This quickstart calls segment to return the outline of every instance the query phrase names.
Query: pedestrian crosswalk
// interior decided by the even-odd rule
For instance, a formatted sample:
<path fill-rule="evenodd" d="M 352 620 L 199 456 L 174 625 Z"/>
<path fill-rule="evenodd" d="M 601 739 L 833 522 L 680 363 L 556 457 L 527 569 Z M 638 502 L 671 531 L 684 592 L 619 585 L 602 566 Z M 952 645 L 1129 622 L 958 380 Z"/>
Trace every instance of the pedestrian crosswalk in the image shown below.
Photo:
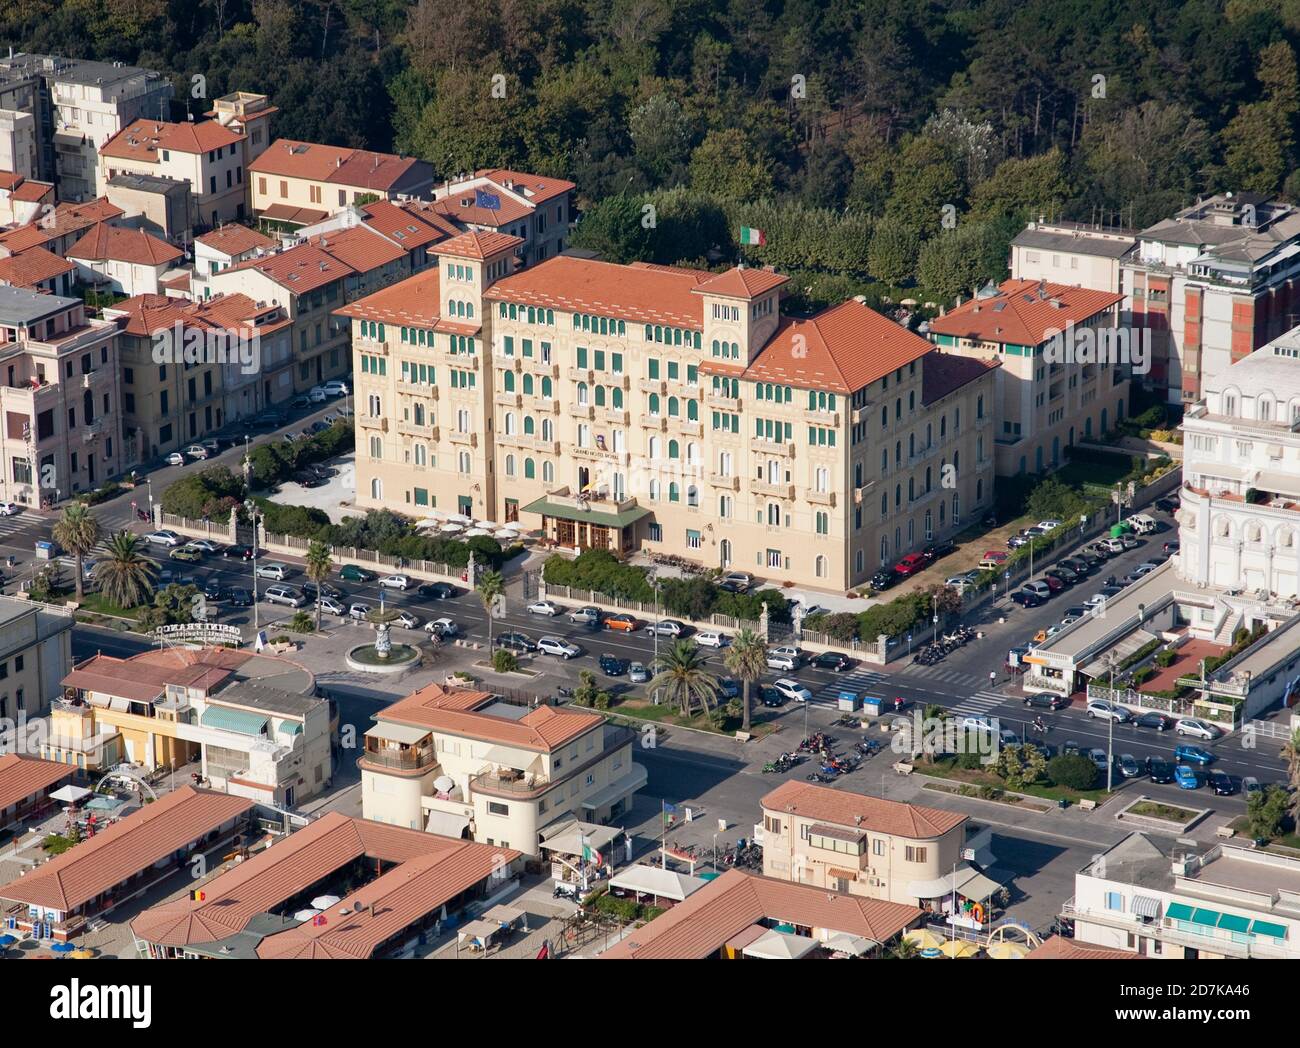
<path fill-rule="evenodd" d="M 860 696 L 880 682 L 889 678 L 887 674 L 860 666 L 852 671 L 839 676 L 825 684 L 814 693 L 813 705 L 836 707 L 840 692 L 854 692 Z"/>
<path fill-rule="evenodd" d="M 988 679 L 971 673 L 964 673 L 937 665 L 926 666 L 915 665 L 906 668 L 905 675 L 911 677 L 919 677 L 969 688 L 977 687 Z"/>
<path fill-rule="evenodd" d="M 956 715 L 968 716 L 983 715 L 1007 702 L 1008 696 L 1004 694 L 985 690 L 976 692 L 952 708 L 952 713 Z"/>
<path fill-rule="evenodd" d="M 31 513 L 20 513 L 14 515 L 0 516 L 0 543 L 7 536 L 23 531 L 31 531 L 40 520 Z"/>

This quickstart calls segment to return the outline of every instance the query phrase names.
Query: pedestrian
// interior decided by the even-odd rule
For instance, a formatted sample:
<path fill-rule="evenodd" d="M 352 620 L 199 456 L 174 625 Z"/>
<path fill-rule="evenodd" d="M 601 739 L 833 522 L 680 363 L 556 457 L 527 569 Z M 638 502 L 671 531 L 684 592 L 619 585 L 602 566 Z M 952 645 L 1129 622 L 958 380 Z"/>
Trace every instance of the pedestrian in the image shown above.
<path fill-rule="evenodd" d="M 996 684 L 996 671 L 990 671 L 989 675 L 990 687 L 994 687 Z"/>

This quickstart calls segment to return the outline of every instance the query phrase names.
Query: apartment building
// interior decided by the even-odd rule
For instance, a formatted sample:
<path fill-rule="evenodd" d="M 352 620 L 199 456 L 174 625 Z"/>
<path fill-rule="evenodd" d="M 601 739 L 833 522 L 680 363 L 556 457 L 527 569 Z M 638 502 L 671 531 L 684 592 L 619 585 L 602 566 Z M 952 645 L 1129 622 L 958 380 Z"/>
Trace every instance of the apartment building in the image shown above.
<path fill-rule="evenodd" d="M 1228 841 L 1204 848 L 1134 832 L 1092 859 L 1075 877 L 1075 895 L 1062 909 L 1062 915 L 1073 920 L 1075 941 L 1152 959 L 1297 958 L 1300 954 L 1300 860 L 1287 855 L 1258 850 Z"/>
<path fill-rule="evenodd" d="M 194 255 L 191 285 L 188 296 L 196 300 L 211 298 L 214 292 L 210 282 L 211 276 L 246 260 L 273 252 L 280 246 L 277 241 L 250 227 L 238 224 L 227 224 L 196 237 L 193 244 Z"/>
<path fill-rule="evenodd" d="M 1181 493 L 1179 575 L 1199 583 L 1261 591 L 1285 598 L 1300 598 L 1300 327 L 1205 379 L 1202 399 L 1184 415 L 1184 484 Z"/>
<path fill-rule="evenodd" d="M 222 223 L 242 220 L 246 212 L 247 191 L 245 186 L 247 141 L 244 134 L 215 120 L 174 123 L 143 118 L 132 123 L 100 147 L 97 184 L 102 195 L 110 181 L 122 174 L 144 174 L 189 184 L 192 193 L 198 225 L 214 228 Z"/>
<path fill-rule="evenodd" d="M 56 255 L 63 256 L 97 224 L 119 225 L 125 214 L 122 209 L 112 204 L 105 198 L 98 198 L 84 203 L 60 203 L 48 212 L 43 203 L 28 223 L 0 233 L 0 246 L 12 252 L 21 251 L 34 246 L 41 246 Z"/>
<path fill-rule="evenodd" d="M 1131 322 L 1151 330 L 1155 355 L 1147 384 L 1166 395 L 1169 403 L 1188 405 L 1200 399 L 1208 379 L 1294 326 L 1300 303 L 1296 277 L 1300 270 L 1300 208 L 1256 193 L 1223 193 L 1199 202 L 1140 232 L 1138 249 L 1123 260 L 1125 289 L 1131 297 Z"/>
<path fill-rule="evenodd" d="M 126 444 L 124 467 L 152 460 L 190 444 L 236 420 L 249 417 L 291 395 L 293 386 L 292 322 L 282 306 L 255 301 L 242 294 L 228 294 L 196 302 L 160 295 L 139 295 L 104 310 L 104 318 L 120 323 L 122 428 Z"/>
<path fill-rule="evenodd" d="M 992 413 L 998 427 L 992 435 L 997 475 L 1006 476 L 1055 468 L 1063 462 L 1064 452 L 1078 440 L 1090 440 L 1106 432 L 1111 424 L 1124 416 L 1129 394 L 1131 340 L 1111 336 L 1118 330 L 1120 294 L 1033 280 L 1009 280 L 929 322 L 929 337 L 948 354 L 998 361 Z M 1085 338 L 1090 344 L 1124 359 L 1098 361 L 1097 348 L 1090 356 L 1076 355 L 1075 340 Z"/>
<path fill-rule="evenodd" d="M 38 505 L 43 498 L 58 500 L 95 487 L 121 472 L 121 418 L 118 394 L 118 331 L 115 323 L 87 318 L 82 300 L 0 286 L 0 411 L 5 419 L 0 438 L 4 498 L 28 505 Z"/>
<path fill-rule="evenodd" d="M 626 815 L 634 795 L 647 781 L 646 769 L 635 762 L 635 733 L 609 723 L 599 713 L 568 707 L 515 705 L 482 690 L 449 690 L 432 684 L 379 711 L 358 762 L 362 779 L 362 810 L 365 818 L 517 850 L 536 857 L 555 828 L 578 821 L 583 827 L 612 823 Z"/>
<path fill-rule="evenodd" d="M 563 255 L 513 273 L 520 238 L 472 231 L 433 246 L 439 268 L 339 312 L 352 321 L 358 406 L 357 504 L 409 512 L 435 506 L 539 528 L 568 548 L 653 549 L 685 555 L 709 566 L 750 568 L 772 579 L 845 590 L 909 551 L 951 534 L 992 499 L 992 415 L 994 364 L 940 355 L 930 344 L 852 300 L 805 319 L 781 317 L 777 300 L 786 277 L 768 271 L 737 269 L 720 274 L 662 266 L 621 266 Z"/>
<path fill-rule="evenodd" d="M 279 111 L 278 107 L 271 105 L 266 95 L 251 92 L 235 91 L 214 100 L 213 108 L 204 115 L 236 133 L 244 136 L 244 157 L 246 166 L 260 156 L 271 144 L 270 129 L 271 120 Z"/>
<path fill-rule="evenodd" d="M 52 702 L 61 694 L 61 680 L 71 666 L 71 639 L 74 622 L 72 612 L 64 609 L 33 604 L 29 601 L 0 595 L 0 752 L 23 749 L 22 739 L 13 734 L 21 718 L 30 719 L 46 715 Z"/>
<path fill-rule="evenodd" d="M 449 181 L 435 190 L 433 208 L 466 229 L 512 235 L 523 241 L 517 254 L 525 267 L 556 256 L 565 250 L 574 214 L 575 184 L 566 180 L 501 169 L 484 169 L 470 176 Z"/>
<path fill-rule="evenodd" d="M 36 179 L 38 170 L 38 145 L 35 120 L 30 113 L 0 108 L 0 171 L 12 173 L 27 179 Z"/>
<path fill-rule="evenodd" d="M 64 695 L 51 710 L 51 737 L 41 756 L 92 771 L 106 771 L 122 760 L 150 770 L 200 762 L 202 777 L 216 789 L 283 807 L 293 807 L 324 791 L 333 774 L 329 701 L 315 696 L 311 673 L 272 657 L 216 648 L 193 650 L 175 648 L 150 651 L 124 659 L 99 654 L 79 664 L 63 677 Z"/>
<path fill-rule="evenodd" d="M 0 226 L 9 227 L 27 225 L 54 207 L 54 188 L 52 184 L 30 179 L 6 170 L 0 170 Z"/>
<path fill-rule="evenodd" d="M 420 200 L 400 201 L 381 200 L 361 205 L 351 205 L 320 222 L 299 229 L 295 239 L 308 239 L 341 231 L 357 226 L 364 226 L 408 253 L 410 273 L 418 273 L 437 262 L 430 249 L 433 245 L 459 235 L 463 230 L 448 218 L 435 210 L 435 205 Z"/>
<path fill-rule="evenodd" d="M 1137 246 L 1136 231 L 1119 228 L 1064 221 L 1050 222 L 1040 220 L 1030 222 L 1011 242 L 1011 279 L 1047 282 L 1126 295 L 1123 262 Z"/>
<path fill-rule="evenodd" d="M 374 199 L 400 200 L 429 197 L 433 183 L 432 167 L 424 161 L 392 154 L 283 139 L 278 139 L 250 164 L 252 210 L 259 220 L 287 231 L 319 222 L 349 206 Z"/>
<path fill-rule="evenodd" d="M 182 257 L 182 250 L 140 229 L 132 229 L 98 222 L 67 251 L 67 259 L 76 264 L 78 281 L 93 288 L 128 296 L 160 293 L 163 278 Z"/>
<path fill-rule="evenodd" d="M 791 780 L 762 798 L 764 875 L 856 896 L 912 905 L 937 912 L 949 912 L 953 902 L 985 903 L 1001 886 L 980 869 L 993 863 L 988 830 L 972 836 L 966 815 L 902 802 L 889 801 Z"/>
<path fill-rule="evenodd" d="M 153 175 L 130 173 L 120 173 L 107 180 L 104 188 L 105 198 L 124 212 L 123 224 L 141 230 L 172 244 L 187 245 L 193 240 L 193 230 L 198 220 L 195 199 L 189 183 Z"/>
<path fill-rule="evenodd" d="M 76 282 L 77 265 L 38 246 L 34 246 L 18 252 L 11 252 L 0 244 L 0 285 L 64 296 L 71 296 Z"/>
<path fill-rule="evenodd" d="M 60 201 L 87 201 L 97 194 L 98 149 L 133 122 L 144 117 L 160 120 L 166 118 L 174 90 L 170 81 L 157 72 L 116 62 L 88 61 L 49 55 L 19 53 L 0 58 L 0 106 L 29 113 L 35 118 L 38 147 L 38 178 L 55 183 Z"/>
<path fill-rule="evenodd" d="M 272 254 L 255 255 L 205 278 L 213 294 L 243 294 L 254 301 L 283 308 L 292 323 L 294 366 L 291 389 L 286 395 L 278 382 L 271 391 L 271 403 L 291 393 L 300 393 L 328 379 L 345 376 L 351 368 L 348 325 L 333 315 L 341 306 L 410 276 L 408 252 L 364 225 L 334 233 L 320 235 Z"/>

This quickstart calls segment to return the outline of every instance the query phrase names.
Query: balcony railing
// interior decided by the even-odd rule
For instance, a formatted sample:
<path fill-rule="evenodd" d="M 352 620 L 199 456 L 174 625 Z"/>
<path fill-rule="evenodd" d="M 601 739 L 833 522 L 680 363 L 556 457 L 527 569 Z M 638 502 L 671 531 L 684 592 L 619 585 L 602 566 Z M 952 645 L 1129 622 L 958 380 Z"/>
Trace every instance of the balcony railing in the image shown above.
<path fill-rule="evenodd" d="M 401 770 L 416 770 L 432 767 L 439 763 L 434 747 L 430 745 L 405 751 L 395 750 L 378 751 L 367 748 L 362 752 L 362 759 L 371 766 Z"/>
<path fill-rule="evenodd" d="M 763 438 L 755 437 L 751 439 L 750 446 L 753 451 L 786 457 L 793 457 L 795 453 L 795 445 L 791 442 L 782 442 L 770 441 Z"/>

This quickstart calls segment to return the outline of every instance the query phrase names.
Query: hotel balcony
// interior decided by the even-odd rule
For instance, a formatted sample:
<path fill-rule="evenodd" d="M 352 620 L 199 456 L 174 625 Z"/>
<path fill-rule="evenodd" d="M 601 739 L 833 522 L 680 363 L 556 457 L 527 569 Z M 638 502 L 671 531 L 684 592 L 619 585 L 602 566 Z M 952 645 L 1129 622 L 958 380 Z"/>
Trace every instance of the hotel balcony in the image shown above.
<path fill-rule="evenodd" d="M 358 425 L 364 429 L 371 429 L 386 433 L 389 429 L 389 419 L 386 417 L 374 417 L 363 415 L 356 416 Z"/>
<path fill-rule="evenodd" d="M 401 420 L 396 423 L 396 430 L 400 434 L 428 439 L 437 442 L 440 438 L 439 428 L 430 424 L 418 424 L 411 421 Z"/>
<path fill-rule="evenodd" d="M 738 491 L 740 478 L 736 475 L 709 474 L 708 480 L 711 486 L 734 491 Z"/>
<path fill-rule="evenodd" d="M 783 442 L 769 441 L 763 438 L 755 437 L 750 440 L 751 450 L 766 454 L 793 458 L 795 454 L 795 444 L 791 442 Z"/>
<path fill-rule="evenodd" d="M 651 379 L 641 379 L 638 383 L 638 388 L 642 393 L 651 394 L 665 395 L 667 390 L 667 384 L 665 380 Z"/>
<path fill-rule="evenodd" d="M 703 429 L 702 423 L 698 421 L 680 420 L 674 420 L 674 429 L 683 436 L 694 437 L 702 437 Z"/>
<path fill-rule="evenodd" d="M 813 424 L 838 428 L 840 424 L 840 416 L 838 412 L 834 412 L 805 409 L 802 414 L 805 421 Z"/>
<path fill-rule="evenodd" d="M 590 405 L 583 405 L 572 403 L 568 405 L 567 412 L 571 417 L 582 420 L 594 420 L 595 416 L 595 408 Z"/>
<path fill-rule="evenodd" d="M 587 369 L 572 367 L 566 370 L 565 375 L 570 380 L 578 382 L 584 382 L 590 385 L 594 382 L 595 376 L 595 372 L 591 369 Z"/>
<path fill-rule="evenodd" d="M 560 442 L 554 439 L 548 440 L 538 437 L 522 437 L 519 442 L 520 446 L 530 448 L 539 452 L 556 455 L 560 454 Z"/>
<path fill-rule="evenodd" d="M 90 443 L 99 438 L 104 433 L 104 424 L 102 420 L 96 420 L 81 427 L 82 439 L 84 443 Z"/>
<path fill-rule="evenodd" d="M 475 432 L 469 432 L 451 431 L 448 436 L 452 443 L 477 448 L 478 444 L 478 434 Z"/>
<path fill-rule="evenodd" d="M 478 370 L 480 366 L 480 356 L 475 353 L 455 353 L 445 350 L 437 350 L 432 353 L 434 363 L 437 364 L 462 370 Z"/>
<path fill-rule="evenodd" d="M 796 487 L 791 483 L 771 483 L 751 478 L 749 482 L 749 490 L 754 494 L 766 495 L 786 499 L 793 499 Z"/>
<path fill-rule="evenodd" d="M 554 398 L 546 399 L 536 396 L 524 396 L 523 401 L 523 407 L 536 413 L 554 415 L 558 415 L 560 411 L 560 401 Z"/>
<path fill-rule="evenodd" d="M 834 508 L 836 504 L 836 496 L 835 492 L 821 492 L 810 489 L 805 489 L 805 500 L 810 503 L 824 505 Z"/>
<path fill-rule="evenodd" d="M 560 375 L 560 369 L 558 364 L 535 357 L 518 358 L 522 370 L 538 376 L 548 376 L 554 379 L 558 379 Z"/>
<path fill-rule="evenodd" d="M 502 392 L 494 394 L 494 403 L 501 406 L 518 408 L 522 406 L 522 395 L 518 393 Z"/>
<path fill-rule="evenodd" d="M 439 764 L 433 742 L 416 745 L 395 744 L 388 740 L 366 737 L 365 748 L 358 761 L 360 765 L 374 769 L 402 772 L 419 772 L 434 768 Z"/>
<path fill-rule="evenodd" d="M 615 425 L 622 426 L 628 426 L 630 419 L 630 412 L 624 409 L 611 409 L 607 408 L 600 411 L 600 417 L 602 421 Z"/>
<path fill-rule="evenodd" d="M 500 369 L 518 372 L 522 370 L 522 361 L 520 357 L 513 355 L 508 355 L 501 353 L 493 353 L 493 359 L 494 365 Z"/>
<path fill-rule="evenodd" d="M 470 777 L 471 791 L 476 792 L 524 798 L 534 795 L 539 795 L 549 789 L 551 785 L 549 778 L 544 775 L 511 768 L 494 768 Z"/>
<path fill-rule="evenodd" d="M 706 402 L 709 407 L 732 412 L 738 412 L 742 410 L 743 402 L 741 398 L 725 396 L 711 391 L 706 397 Z"/>
<path fill-rule="evenodd" d="M 640 427 L 661 432 L 665 432 L 667 428 L 667 418 L 663 416 L 642 414 L 639 418 Z"/>

